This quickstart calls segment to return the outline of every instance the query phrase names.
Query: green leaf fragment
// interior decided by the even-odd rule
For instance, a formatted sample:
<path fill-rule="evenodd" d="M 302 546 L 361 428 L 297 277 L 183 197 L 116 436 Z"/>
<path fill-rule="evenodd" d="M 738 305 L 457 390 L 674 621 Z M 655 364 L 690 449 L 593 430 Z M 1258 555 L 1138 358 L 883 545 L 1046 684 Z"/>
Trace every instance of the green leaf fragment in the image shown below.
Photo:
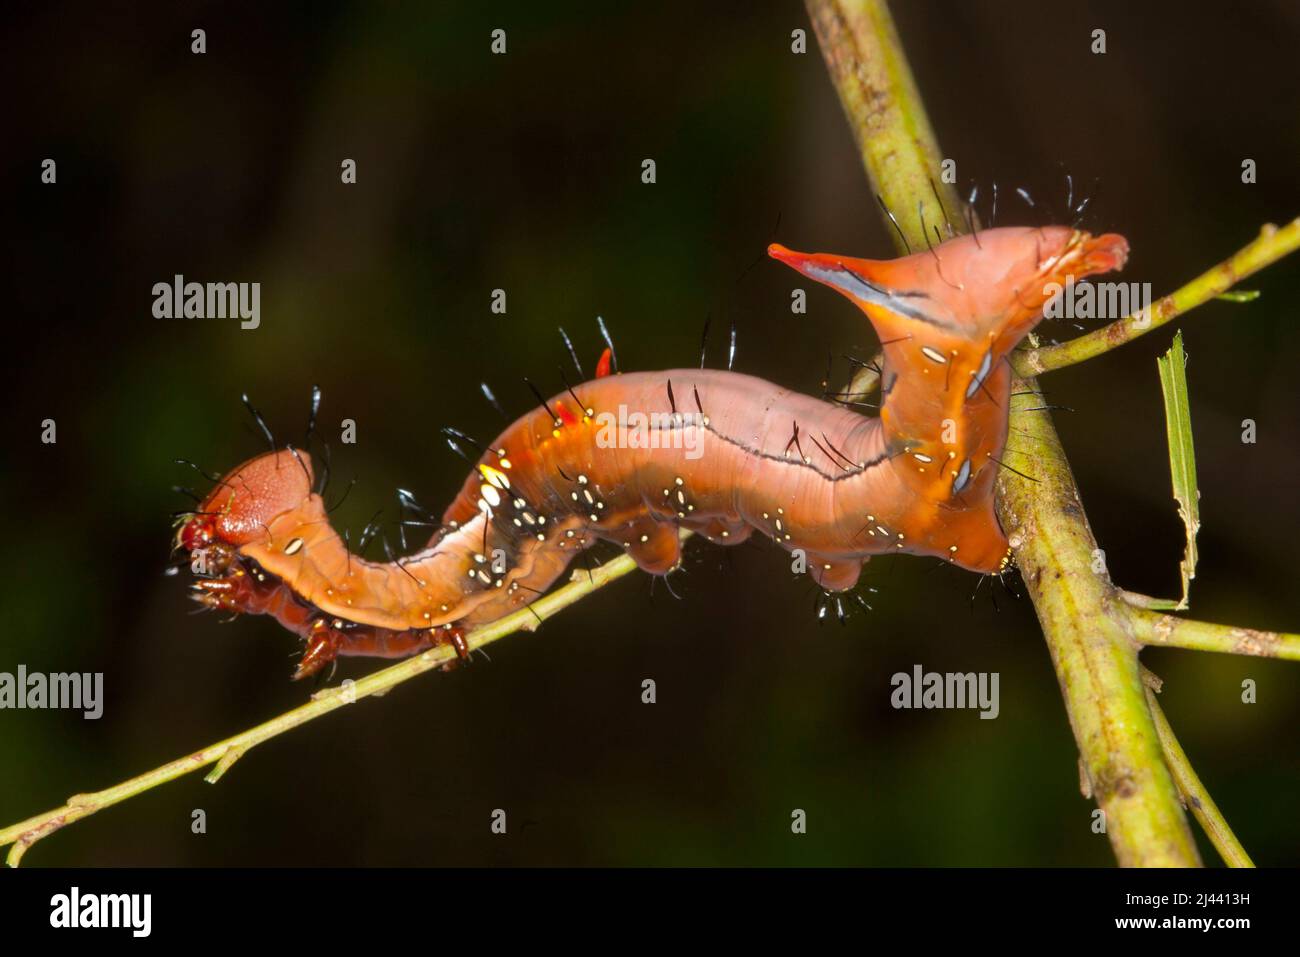
<path fill-rule="evenodd" d="M 1189 607 L 1190 580 L 1195 576 L 1197 559 L 1196 536 L 1200 526 L 1199 511 L 1199 498 L 1186 376 L 1186 359 L 1180 330 L 1169 351 L 1157 360 L 1165 408 L 1173 493 L 1186 531 L 1186 552 L 1180 567 L 1183 590 L 1182 600 L 1175 606 L 1178 611 Z"/>

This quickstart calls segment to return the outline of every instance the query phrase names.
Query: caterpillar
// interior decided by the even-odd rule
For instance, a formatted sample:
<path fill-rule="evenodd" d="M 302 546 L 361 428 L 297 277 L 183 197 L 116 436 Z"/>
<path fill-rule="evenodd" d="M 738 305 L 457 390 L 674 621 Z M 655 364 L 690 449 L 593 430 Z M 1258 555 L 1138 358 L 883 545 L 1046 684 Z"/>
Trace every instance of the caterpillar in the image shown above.
<path fill-rule="evenodd" d="M 579 553 L 601 540 L 621 546 L 648 573 L 664 576 L 680 562 L 679 529 L 688 528 L 717 544 L 738 544 L 758 531 L 788 551 L 801 550 L 816 584 L 833 593 L 851 589 L 870 556 L 895 552 L 936 556 L 974 572 L 997 572 L 1008 563 L 1008 542 L 994 511 L 994 478 L 1007 434 L 1011 373 L 1008 354 L 1040 320 L 1050 286 L 1122 267 L 1129 251 L 1124 237 L 1057 227 L 1001 227 L 951 239 L 920 253 L 884 261 L 795 252 L 774 243 L 769 255 L 849 298 L 871 321 L 883 347 L 880 413 L 875 418 L 735 372 L 698 369 L 612 374 L 607 349 L 593 379 L 550 398 L 512 424 L 486 449 L 424 549 L 381 564 L 352 553 L 330 524 L 309 454 L 289 446 L 255 457 L 223 476 L 197 509 L 179 518 L 174 547 L 203 566 L 194 596 L 208 607 L 272 615 L 305 642 L 294 678 L 316 673 L 340 655 L 399 657 L 449 643 L 463 656 L 465 631 L 518 609 L 551 585 Z"/>

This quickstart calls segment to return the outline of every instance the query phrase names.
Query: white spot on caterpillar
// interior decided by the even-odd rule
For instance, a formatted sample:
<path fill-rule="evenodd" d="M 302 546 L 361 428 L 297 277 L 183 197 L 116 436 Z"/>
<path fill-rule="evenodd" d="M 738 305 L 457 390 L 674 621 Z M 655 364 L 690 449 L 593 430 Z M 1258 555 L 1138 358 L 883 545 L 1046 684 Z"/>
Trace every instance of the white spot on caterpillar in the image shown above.
<path fill-rule="evenodd" d="M 944 364 L 948 361 L 943 354 L 928 346 L 922 346 L 921 350 L 924 356 L 934 362 L 940 364 Z"/>
<path fill-rule="evenodd" d="M 302 538 L 294 538 L 284 547 L 284 554 L 289 555 L 296 554 L 302 547 L 304 543 Z"/>
<path fill-rule="evenodd" d="M 480 472 L 489 484 L 498 489 L 510 489 L 510 484 L 508 477 L 502 472 L 484 463 L 478 466 Z"/>

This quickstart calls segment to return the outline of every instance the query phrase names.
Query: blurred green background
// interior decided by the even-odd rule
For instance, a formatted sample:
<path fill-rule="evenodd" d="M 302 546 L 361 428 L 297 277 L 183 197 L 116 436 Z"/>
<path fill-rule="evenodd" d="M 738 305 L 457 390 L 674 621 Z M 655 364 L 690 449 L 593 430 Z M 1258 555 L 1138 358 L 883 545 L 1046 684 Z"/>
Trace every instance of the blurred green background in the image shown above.
<path fill-rule="evenodd" d="M 54 4 L 8 18 L 9 115 L 3 161 L 10 278 L 0 670 L 104 671 L 107 709 L 99 722 L 64 712 L 0 711 L 0 824 L 152 767 L 301 703 L 312 689 L 288 681 L 296 643 L 269 619 L 193 616 L 183 580 L 164 578 L 176 484 L 205 486 L 177 456 L 219 473 L 263 447 L 238 401 L 246 390 L 280 434 L 300 432 L 312 383 L 323 385 L 326 434 L 345 416 L 359 423 L 356 446 L 334 444 L 335 492 L 359 480 L 335 521 L 356 531 L 403 486 L 440 512 L 467 470 L 437 435 L 446 423 L 487 439 L 505 424 L 478 394 L 487 380 L 513 416 L 531 405 L 524 374 L 558 391 L 564 325 L 590 371 L 600 346 L 593 317 L 607 318 L 626 370 L 693 365 L 705 316 L 713 315 L 715 366 L 734 318 L 740 370 L 816 393 L 831 355 L 872 351 L 868 325 L 831 290 L 809 287 L 809 315 L 789 314 L 793 273 L 761 256 L 768 241 L 863 256 L 893 255 L 814 39 L 806 56 L 790 53 L 790 31 L 810 26 L 800 4 L 508 4 L 199 4 L 109 8 Z M 1030 603 L 959 571 L 907 556 L 870 563 L 875 613 L 818 627 L 810 587 L 769 544 L 724 550 L 692 542 L 676 600 L 644 575 L 628 578 L 451 675 L 431 675 L 257 748 L 215 788 L 192 776 L 84 821 L 38 845 L 30 865 L 437 864 L 1110 864 L 1077 786 L 1076 752 Z M 1124 232 L 1134 251 L 1125 278 L 1168 292 L 1249 241 L 1262 223 L 1300 214 L 1295 56 L 1300 11 L 1282 0 L 1195 13 L 1180 4 L 907 1 L 894 12 L 946 156 L 957 159 L 960 183 L 1002 184 L 1001 223 L 1036 221 L 1008 197 L 1016 184 L 1060 210 L 1067 171 L 1083 186 L 1100 180 L 1085 227 Z M 1192 613 L 1207 620 L 1298 630 L 1300 270 L 1292 259 L 1247 282 L 1260 301 L 1209 304 L 1184 322 L 1204 521 Z M 1156 362 L 1173 329 L 1043 380 L 1051 400 L 1078 410 L 1056 418 L 1115 581 L 1132 590 L 1175 595 L 1183 538 L 1170 490 Z M 1143 658 L 1166 682 L 1163 703 L 1198 771 L 1259 864 L 1300 863 L 1300 666 L 1167 650 Z M 891 710 L 889 676 L 920 663 L 928 670 L 1000 672 L 1001 716 Z M 261 281 L 263 324 L 153 319 L 151 286 L 178 273 L 202 281 Z M 492 808 L 509 811 L 509 837 L 488 833 Z M 57 158 L 58 186 L 38 184 L 42 158 Z M 507 29 L 508 55 L 489 55 L 489 31 Z M 39 444 L 39 421 L 57 419 L 58 444 Z M 807 836 L 790 834 L 791 808 L 809 812 Z M 509 291 L 507 316 L 487 310 L 495 287 Z M 342 159 L 358 161 L 358 185 L 339 184 Z M 656 679 L 659 703 L 640 704 L 640 681 Z M 1088 52 L 1093 28 L 1107 29 L 1108 53 Z M 207 55 L 190 54 L 193 28 L 207 30 Z M 658 162 L 658 184 L 639 182 L 644 157 Z M 1258 444 L 1241 444 L 1242 419 L 1258 421 Z M 1242 159 L 1257 160 L 1258 183 L 1240 183 Z M 349 658 L 335 681 L 378 665 Z M 192 809 L 207 811 L 207 834 L 190 833 Z M 1258 704 L 1240 703 L 1244 679 L 1258 682 Z"/>

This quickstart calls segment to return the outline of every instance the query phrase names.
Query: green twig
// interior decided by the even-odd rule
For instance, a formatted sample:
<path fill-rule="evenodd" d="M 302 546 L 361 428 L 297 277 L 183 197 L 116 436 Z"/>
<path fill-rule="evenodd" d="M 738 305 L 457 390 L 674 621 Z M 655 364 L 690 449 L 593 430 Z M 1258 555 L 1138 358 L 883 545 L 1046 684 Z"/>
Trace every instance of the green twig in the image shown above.
<path fill-rule="evenodd" d="M 66 825 L 160 785 L 212 765 L 217 765 L 205 779 L 214 784 L 234 763 L 256 745 L 363 698 L 379 695 L 410 679 L 455 660 L 456 652 L 451 646 L 440 646 L 354 681 L 348 681 L 315 694 L 310 702 L 239 734 L 199 750 L 105 790 L 71 796 L 64 805 L 0 830 L 0 846 L 13 845 L 6 859 L 9 866 L 16 867 L 32 844 Z M 571 583 L 538 599 L 529 607 L 469 633 L 464 640 L 471 651 L 519 631 L 532 631 L 544 620 L 601 587 L 633 571 L 637 566 L 629 555 L 623 555 L 595 569 L 576 572 Z M 682 533 L 683 541 L 691 533 Z"/>
<path fill-rule="evenodd" d="M 1129 616 L 1135 639 L 1143 645 L 1173 647 L 1192 650 L 1275 658 L 1300 661 L 1300 635 L 1257 630 L 1235 626 L 1209 623 L 1162 614 L 1135 607 Z"/>
<path fill-rule="evenodd" d="M 1152 331 L 1197 306 L 1222 296 L 1239 281 L 1300 248 L 1300 217 L 1280 228 L 1269 223 L 1262 228 L 1259 237 L 1228 259 L 1152 305 L 1149 317 L 1136 313 L 1093 332 L 1057 345 L 1026 350 L 1015 354 L 1012 365 L 1020 375 L 1028 376 L 1065 367 L 1094 357 Z"/>
<path fill-rule="evenodd" d="M 1252 860 L 1231 829 L 1226 820 L 1196 774 L 1158 702 L 1157 695 L 1160 689 L 1159 679 L 1144 669 L 1143 673 L 1148 703 L 1155 723 L 1164 755 L 1185 805 L 1189 808 L 1227 865 L 1234 868 L 1254 867 Z"/>

